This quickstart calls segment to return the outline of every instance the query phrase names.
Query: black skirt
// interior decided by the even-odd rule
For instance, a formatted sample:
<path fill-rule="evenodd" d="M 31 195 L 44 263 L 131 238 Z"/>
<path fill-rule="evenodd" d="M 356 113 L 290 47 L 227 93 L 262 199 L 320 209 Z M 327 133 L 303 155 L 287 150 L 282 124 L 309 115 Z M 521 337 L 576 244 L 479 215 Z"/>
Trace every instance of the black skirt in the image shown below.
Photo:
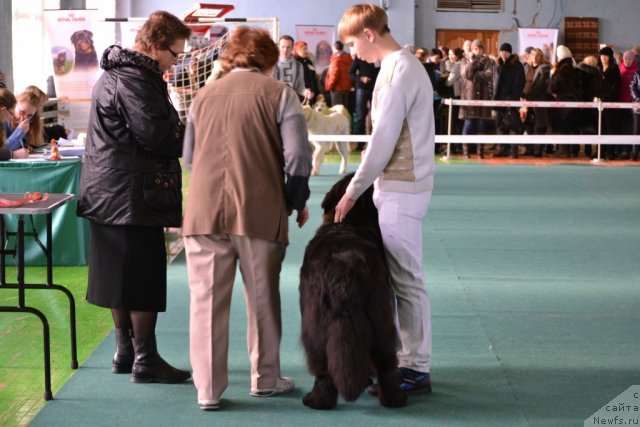
<path fill-rule="evenodd" d="M 89 271 L 87 295 L 87 302 L 106 308 L 128 310 L 158 312 L 166 310 L 167 283 L 166 279 L 167 263 L 163 227 L 153 227 L 105 225 L 89 221 L 91 234 L 89 249 Z"/>

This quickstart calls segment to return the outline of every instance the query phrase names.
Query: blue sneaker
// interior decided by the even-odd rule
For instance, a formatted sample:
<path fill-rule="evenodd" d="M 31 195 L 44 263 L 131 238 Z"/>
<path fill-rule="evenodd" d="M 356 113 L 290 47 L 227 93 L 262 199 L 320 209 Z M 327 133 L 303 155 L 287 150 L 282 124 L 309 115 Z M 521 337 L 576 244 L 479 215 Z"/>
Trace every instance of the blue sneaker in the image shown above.
<path fill-rule="evenodd" d="M 431 382 L 429 373 L 420 372 L 409 368 L 399 368 L 398 373 L 400 377 L 400 389 L 408 393 L 430 393 L 432 390 Z"/>

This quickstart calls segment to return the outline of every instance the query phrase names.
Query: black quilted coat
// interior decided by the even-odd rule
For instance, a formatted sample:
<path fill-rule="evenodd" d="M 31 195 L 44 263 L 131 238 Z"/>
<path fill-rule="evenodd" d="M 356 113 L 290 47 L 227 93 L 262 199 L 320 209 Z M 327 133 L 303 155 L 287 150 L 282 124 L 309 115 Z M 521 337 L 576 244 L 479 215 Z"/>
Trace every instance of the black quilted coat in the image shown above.
<path fill-rule="evenodd" d="M 115 225 L 161 226 L 179 226 L 181 222 L 181 171 L 178 159 L 182 152 L 183 126 L 169 99 L 167 87 L 157 62 L 146 55 L 116 46 L 105 49 L 100 66 L 105 70 L 94 87 L 89 121 L 85 154 L 83 160 L 80 190 L 77 213 L 97 223 Z"/>

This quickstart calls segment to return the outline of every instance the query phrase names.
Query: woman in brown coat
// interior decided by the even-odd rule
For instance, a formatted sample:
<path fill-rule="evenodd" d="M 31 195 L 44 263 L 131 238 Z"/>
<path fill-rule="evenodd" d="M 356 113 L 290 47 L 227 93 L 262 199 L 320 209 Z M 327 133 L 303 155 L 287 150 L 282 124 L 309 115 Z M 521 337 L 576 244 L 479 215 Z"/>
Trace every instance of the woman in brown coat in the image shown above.
<path fill-rule="evenodd" d="M 473 40 L 471 47 L 471 54 L 461 61 L 462 88 L 461 93 L 461 100 L 490 100 L 493 96 L 493 81 L 496 65 L 492 59 L 484 54 L 484 46 L 480 40 Z M 459 119 L 464 120 L 462 135 L 484 134 L 486 120 L 492 120 L 491 111 L 491 107 L 467 106 L 460 107 Z M 463 156 L 468 159 L 468 145 L 463 143 Z M 478 154 L 479 158 L 483 158 L 483 146 L 478 143 Z"/>

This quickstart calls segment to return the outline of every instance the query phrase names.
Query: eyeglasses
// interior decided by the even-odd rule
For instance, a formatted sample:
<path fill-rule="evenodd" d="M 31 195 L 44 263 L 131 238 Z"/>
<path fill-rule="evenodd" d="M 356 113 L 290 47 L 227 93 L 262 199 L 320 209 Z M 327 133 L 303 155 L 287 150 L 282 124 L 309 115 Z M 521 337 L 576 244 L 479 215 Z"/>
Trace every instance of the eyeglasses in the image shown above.
<path fill-rule="evenodd" d="M 15 111 L 17 112 L 19 116 L 23 117 L 25 119 L 30 120 L 34 117 L 35 113 L 29 114 L 28 114 L 22 110 L 18 107 L 17 107 Z"/>
<path fill-rule="evenodd" d="M 167 47 L 167 49 L 172 55 L 174 59 L 174 63 L 175 63 L 179 54 L 179 53 L 174 52 L 170 47 Z"/>

